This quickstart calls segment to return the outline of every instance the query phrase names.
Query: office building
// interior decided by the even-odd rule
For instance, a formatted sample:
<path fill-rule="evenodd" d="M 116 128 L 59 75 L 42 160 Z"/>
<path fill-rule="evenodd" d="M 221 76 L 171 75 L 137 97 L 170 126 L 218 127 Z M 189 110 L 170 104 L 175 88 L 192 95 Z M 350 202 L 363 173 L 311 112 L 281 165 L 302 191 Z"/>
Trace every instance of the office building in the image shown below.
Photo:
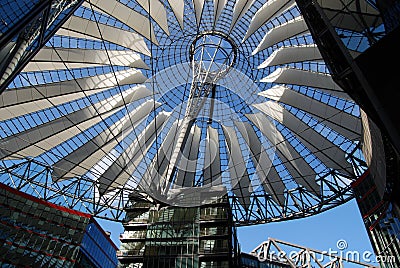
<path fill-rule="evenodd" d="M 0 231 L 1 235 L 0 262 L 2 267 L 108 267 L 117 267 L 116 247 L 91 215 L 48 202 L 19 191 L 0 183 L 0 202 L 1 214 Z"/>
<path fill-rule="evenodd" d="M 126 208 L 126 218 L 123 223 L 125 232 L 121 235 L 121 246 L 117 256 L 123 267 L 236 267 L 238 260 L 237 251 L 238 253 L 236 234 L 230 214 L 230 209 L 226 199 L 217 201 L 211 204 L 195 207 L 183 208 L 168 206 L 161 207 L 147 202 L 131 199 L 131 205 Z"/>
<path fill-rule="evenodd" d="M 400 220 L 398 212 L 395 208 L 396 205 L 388 198 L 381 198 L 378 192 L 377 186 L 368 171 L 367 173 L 354 182 L 352 184 L 358 205 L 375 253 L 381 260 L 380 267 L 399 267 L 400 263 Z"/>

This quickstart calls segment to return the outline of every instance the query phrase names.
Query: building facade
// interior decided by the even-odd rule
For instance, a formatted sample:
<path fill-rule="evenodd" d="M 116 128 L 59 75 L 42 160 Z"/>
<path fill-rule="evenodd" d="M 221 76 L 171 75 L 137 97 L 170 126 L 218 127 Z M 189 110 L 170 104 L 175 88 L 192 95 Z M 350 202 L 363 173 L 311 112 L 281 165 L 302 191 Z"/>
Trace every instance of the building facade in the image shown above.
<path fill-rule="evenodd" d="M 230 214 L 229 204 L 224 200 L 215 203 L 197 207 L 183 208 L 168 206 L 163 207 L 142 201 L 134 201 L 126 210 L 126 218 L 123 225 L 125 230 L 121 237 L 121 246 L 118 257 L 123 267 L 198 267 L 216 267 L 220 268 L 235 267 L 237 244 L 235 232 Z"/>
<path fill-rule="evenodd" d="M 379 194 L 376 185 L 369 172 L 367 172 L 357 180 L 352 185 L 358 205 L 360 211 L 371 242 L 376 255 L 379 256 L 381 267 L 394 268 L 400 266 L 400 219 L 397 210 L 395 209 L 396 204 L 389 200 L 382 199 Z"/>
<path fill-rule="evenodd" d="M 0 183 L 0 257 L 0 267 L 116 267 L 117 263 L 115 246 L 91 215 L 74 210 L 39 199 Z"/>
<path fill-rule="evenodd" d="M 80 250 L 78 256 L 78 260 L 77 267 L 100 268 L 117 267 L 118 261 L 116 253 L 118 249 L 116 245 L 112 242 L 110 238 L 110 234 L 105 232 L 97 222 L 92 217 L 90 223 L 88 224 L 80 246 Z"/>

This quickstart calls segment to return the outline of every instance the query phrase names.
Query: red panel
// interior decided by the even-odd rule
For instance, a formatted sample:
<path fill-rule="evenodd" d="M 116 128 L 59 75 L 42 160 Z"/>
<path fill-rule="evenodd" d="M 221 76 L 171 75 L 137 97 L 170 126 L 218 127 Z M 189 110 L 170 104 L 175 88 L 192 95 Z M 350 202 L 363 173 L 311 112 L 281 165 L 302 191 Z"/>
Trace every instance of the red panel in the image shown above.
<path fill-rule="evenodd" d="M 46 206 L 51 207 L 60 211 L 63 211 L 72 214 L 87 218 L 91 218 L 93 216 L 92 215 L 75 210 L 61 206 L 52 203 L 35 197 L 25 193 L 17 190 L 2 183 L 0 183 L 0 189 L 4 189 L 9 192 L 22 197 L 31 201 L 42 204 Z"/>

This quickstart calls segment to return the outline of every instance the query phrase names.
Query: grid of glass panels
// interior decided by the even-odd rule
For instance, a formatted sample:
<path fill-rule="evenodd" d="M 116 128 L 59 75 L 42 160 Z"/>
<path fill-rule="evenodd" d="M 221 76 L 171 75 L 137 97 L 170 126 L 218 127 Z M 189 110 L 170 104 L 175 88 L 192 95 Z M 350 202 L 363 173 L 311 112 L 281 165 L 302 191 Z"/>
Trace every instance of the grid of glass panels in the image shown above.
<path fill-rule="evenodd" d="M 121 237 L 121 247 L 118 256 L 123 267 L 131 267 L 135 263 L 144 267 L 192 267 L 227 268 L 233 261 L 232 219 L 229 218 L 229 207 L 226 200 L 222 202 L 195 208 L 183 208 L 168 206 L 157 209 L 153 206 L 147 206 L 147 211 L 143 209 L 145 205 L 139 202 L 127 209 L 127 217 L 124 224 L 124 232 Z"/>
<path fill-rule="evenodd" d="M 91 262 L 94 267 L 98 267 L 107 268 L 117 267 L 118 263 L 115 246 L 106 235 L 103 230 L 101 230 L 97 223 L 91 222 L 87 227 L 80 246 L 81 252 L 81 258 L 83 254 Z"/>
<path fill-rule="evenodd" d="M 73 267 L 77 259 L 80 243 L 82 240 L 89 218 L 71 214 L 53 207 L 39 200 L 29 199 L 25 196 L 17 193 L 10 187 L 0 184 L 0 207 L 1 211 L 0 226 L 0 263 L 5 266 L 16 267 L 27 264 L 40 267 Z"/>
<path fill-rule="evenodd" d="M 381 267 L 390 268 L 398 267 L 400 264 L 400 223 L 399 216 L 392 202 L 383 200 L 379 195 L 377 188 L 371 175 L 367 174 L 364 178 L 360 178 L 353 188 L 361 214 L 362 214 L 364 222 L 366 228 L 376 255 L 381 259 L 379 259 Z"/>

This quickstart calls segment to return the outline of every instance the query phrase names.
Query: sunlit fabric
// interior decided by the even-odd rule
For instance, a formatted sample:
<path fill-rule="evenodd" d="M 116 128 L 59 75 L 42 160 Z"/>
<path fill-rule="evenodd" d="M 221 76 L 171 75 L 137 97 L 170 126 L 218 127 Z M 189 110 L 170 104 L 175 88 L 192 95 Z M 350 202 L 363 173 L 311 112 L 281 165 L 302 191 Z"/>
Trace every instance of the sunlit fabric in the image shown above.
<path fill-rule="evenodd" d="M 122 209 L 131 191 L 144 192 L 154 199 L 174 205 L 189 206 L 206 203 L 216 197 L 227 194 L 230 198 L 236 218 L 247 222 L 285 218 L 294 215 L 307 216 L 319 205 L 331 207 L 345 201 L 343 194 L 348 191 L 350 182 L 359 175 L 353 158 L 362 159 L 359 146 L 362 129 L 359 108 L 333 80 L 294 1 L 279 0 L 263 1 L 148 0 L 88 0 L 75 12 L 0 96 L 0 156 L 5 166 L 31 158 L 49 167 L 52 185 L 83 177 L 95 185 L 96 203 L 101 204 L 112 198 L 113 206 Z M 349 32 L 361 30 L 343 18 L 338 26 Z M 365 12 L 375 14 L 375 10 L 366 5 Z"/>

